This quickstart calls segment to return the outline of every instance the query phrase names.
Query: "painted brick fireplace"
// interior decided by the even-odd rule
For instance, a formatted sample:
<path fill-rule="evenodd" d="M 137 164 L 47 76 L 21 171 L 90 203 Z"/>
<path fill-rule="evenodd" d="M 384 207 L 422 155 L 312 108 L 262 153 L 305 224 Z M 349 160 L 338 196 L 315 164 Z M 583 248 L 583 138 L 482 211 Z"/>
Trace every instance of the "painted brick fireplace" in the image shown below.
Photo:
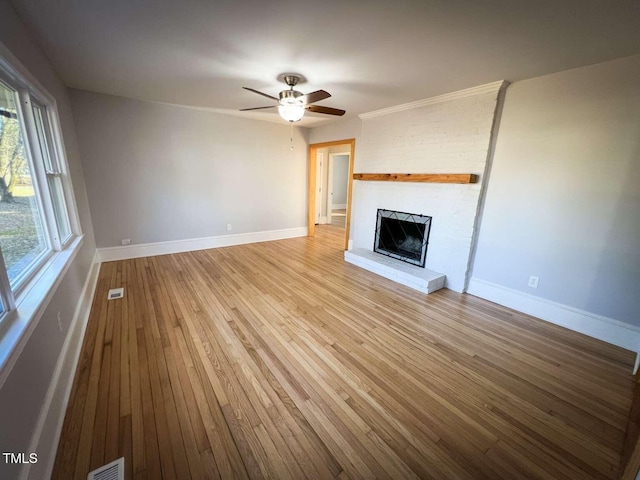
<path fill-rule="evenodd" d="M 378 208 L 418 214 L 432 217 L 426 268 L 446 275 L 446 287 L 459 292 L 466 290 L 471 259 L 480 215 L 482 194 L 489 170 L 492 151 L 492 138 L 498 123 L 499 104 L 506 81 L 491 84 L 361 115 L 362 121 L 362 132 L 354 167 L 355 173 L 471 173 L 479 176 L 480 182 L 468 184 L 418 183 L 382 181 L 354 181 L 353 188 L 351 240 L 354 248 L 372 250 Z"/>

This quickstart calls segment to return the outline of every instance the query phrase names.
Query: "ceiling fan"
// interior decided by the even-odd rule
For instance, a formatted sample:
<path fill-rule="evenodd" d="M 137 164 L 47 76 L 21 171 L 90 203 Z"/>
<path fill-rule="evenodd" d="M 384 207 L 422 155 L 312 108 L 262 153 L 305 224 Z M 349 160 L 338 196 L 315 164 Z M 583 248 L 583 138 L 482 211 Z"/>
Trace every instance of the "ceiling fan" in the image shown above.
<path fill-rule="evenodd" d="M 300 82 L 300 77 L 295 75 L 284 75 L 284 82 L 289 86 L 289 90 L 284 90 L 279 93 L 279 98 L 264 93 L 248 87 L 243 87 L 244 89 L 276 101 L 277 105 L 241 109 L 240 111 L 246 111 L 273 108 L 277 107 L 280 115 L 284 119 L 290 122 L 297 122 L 303 117 L 305 110 L 309 110 L 310 112 L 341 116 L 345 114 L 345 110 L 327 107 L 312 104 L 332 96 L 324 90 L 319 90 L 306 94 L 301 93 L 293 88 Z"/>

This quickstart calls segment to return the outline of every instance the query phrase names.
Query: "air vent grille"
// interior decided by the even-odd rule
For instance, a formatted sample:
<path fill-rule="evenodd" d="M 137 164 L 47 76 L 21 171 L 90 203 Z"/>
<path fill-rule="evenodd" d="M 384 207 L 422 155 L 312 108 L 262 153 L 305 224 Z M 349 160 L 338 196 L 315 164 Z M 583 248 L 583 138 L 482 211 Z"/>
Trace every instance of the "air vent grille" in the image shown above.
<path fill-rule="evenodd" d="M 124 457 L 122 457 L 89 473 L 87 479 L 90 480 L 124 480 Z"/>
<path fill-rule="evenodd" d="M 117 289 L 113 289 L 109 290 L 108 295 L 108 300 L 123 298 L 124 294 L 124 288 L 115 288 Z"/>

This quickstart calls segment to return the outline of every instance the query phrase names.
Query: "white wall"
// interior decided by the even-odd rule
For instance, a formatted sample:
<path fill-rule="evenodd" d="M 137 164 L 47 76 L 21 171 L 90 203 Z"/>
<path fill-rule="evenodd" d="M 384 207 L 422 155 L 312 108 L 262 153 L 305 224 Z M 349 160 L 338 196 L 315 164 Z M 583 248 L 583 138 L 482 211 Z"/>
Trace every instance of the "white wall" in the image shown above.
<path fill-rule="evenodd" d="M 446 96 L 432 104 L 363 119 L 360 147 L 355 159 L 355 173 L 471 173 L 483 176 L 489 153 L 491 135 L 498 96 L 498 86 L 485 93 L 476 92 L 462 93 L 454 98 Z M 446 275 L 448 288 L 461 292 L 465 288 L 470 255 L 475 233 L 475 224 L 482 184 L 446 184 L 354 181 L 351 225 L 354 247 L 373 249 L 377 209 L 381 208 L 433 217 L 425 267 Z"/>
<path fill-rule="evenodd" d="M 514 83 L 507 91 L 487 194 L 473 271 L 474 279 L 594 314 L 640 326 L 640 135 L 640 55 Z M 539 288 L 533 289 L 526 285 L 531 274 L 540 277 Z"/>
<path fill-rule="evenodd" d="M 98 247 L 121 246 L 121 239 L 131 239 L 134 244 L 160 242 L 301 227 L 306 226 L 307 143 L 305 137 L 307 129 L 294 129 L 294 151 L 290 150 L 290 126 L 257 121 L 199 110 L 128 99 L 71 89 L 71 97 L 85 170 L 85 175 Z M 232 224 L 232 232 L 226 230 L 226 224 Z"/>
<path fill-rule="evenodd" d="M 69 328 L 95 253 L 95 245 L 71 111 L 66 89 L 50 64 L 7 1 L 0 0 L 0 42 L 14 55 L 57 101 L 62 131 L 82 229 L 85 235 L 83 246 L 68 270 L 0 390 L 0 452 L 28 452 L 30 441 L 36 427 L 57 362 L 63 352 L 63 345 L 69 333 Z M 45 450 L 38 450 L 40 461 L 32 470 L 31 478 L 44 478 L 43 471 L 49 450 L 57 443 L 55 424 L 61 417 L 48 418 L 44 425 L 40 444 Z M 65 388 L 73 372 L 69 369 L 62 372 L 57 384 L 52 386 L 57 389 L 53 399 L 52 411 L 62 408 L 60 392 Z M 19 465 L 8 465 L 0 461 L 0 478 L 18 478 Z M 56 316 L 60 310 L 64 331 L 59 331 Z"/>
<path fill-rule="evenodd" d="M 362 129 L 362 120 L 358 117 L 354 117 L 354 118 L 342 119 L 330 124 L 310 129 L 309 136 L 309 144 L 328 142 L 356 138 L 356 150 L 358 147 L 358 141 L 360 137 Z"/>

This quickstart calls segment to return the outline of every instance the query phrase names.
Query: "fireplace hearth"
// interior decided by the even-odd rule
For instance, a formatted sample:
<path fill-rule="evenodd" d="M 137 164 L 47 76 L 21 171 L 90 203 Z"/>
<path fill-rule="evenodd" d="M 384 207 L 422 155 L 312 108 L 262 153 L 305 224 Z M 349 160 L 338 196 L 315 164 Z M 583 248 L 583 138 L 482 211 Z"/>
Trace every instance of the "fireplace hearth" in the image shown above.
<path fill-rule="evenodd" d="M 428 242 L 432 217 L 418 214 L 413 214 L 383 209 L 378 209 L 374 245 L 375 252 L 421 267 L 425 267 Z"/>

